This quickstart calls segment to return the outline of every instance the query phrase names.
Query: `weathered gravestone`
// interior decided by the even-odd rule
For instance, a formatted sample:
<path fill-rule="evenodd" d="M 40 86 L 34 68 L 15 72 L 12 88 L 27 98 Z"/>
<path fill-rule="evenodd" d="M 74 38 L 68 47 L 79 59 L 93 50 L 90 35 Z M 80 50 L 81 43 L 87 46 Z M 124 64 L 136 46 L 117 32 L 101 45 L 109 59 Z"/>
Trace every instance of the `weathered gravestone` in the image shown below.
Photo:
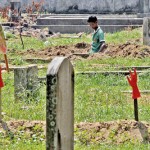
<path fill-rule="evenodd" d="M 38 94 L 38 90 L 37 92 L 38 86 L 38 69 L 37 65 L 30 65 L 28 66 L 27 75 L 27 89 L 30 95 L 31 94 L 35 96 Z"/>
<path fill-rule="evenodd" d="M 46 120 L 46 149 L 49 150 L 73 150 L 74 148 L 74 72 L 73 67 L 69 60 L 67 58 L 61 57 L 56 57 L 49 65 L 47 75 L 47 89 Z"/>
<path fill-rule="evenodd" d="M 36 89 L 38 85 L 38 69 L 37 65 L 28 65 L 30 66 L 20 67 L 16 67 L 14 70 L 14 86 L 15 100 L 22 100 L 27 99 L 28 96 L 33 93 L 36 92 Z"/>
<path fill-rule="evenodd" d="M 144 18 L 143 25 L 143 44 L 146 45 L 150 46 L 150 18 L 146 18 L 148 17 Z"/>
<path fill-rule="evenodd" d="M 25 67 L 17 67 L 19 68 L 15 68 L 14 71 L 14 92 L 15 100 L 24 99 L 26 98 L 27 81 L 27 69 L 29 68 Z"/>

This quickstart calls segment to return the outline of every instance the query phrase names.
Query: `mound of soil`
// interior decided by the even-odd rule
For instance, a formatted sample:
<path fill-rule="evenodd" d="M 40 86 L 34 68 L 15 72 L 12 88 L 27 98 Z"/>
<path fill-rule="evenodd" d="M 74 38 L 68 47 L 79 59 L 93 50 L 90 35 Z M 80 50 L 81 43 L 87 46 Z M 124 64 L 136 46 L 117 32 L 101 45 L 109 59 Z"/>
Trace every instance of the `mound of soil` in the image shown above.
<path fill-rule="evenodd" d="M 83 49 L 88 47 L 88 44 L 87 44 L 83 42 L 84 43 L 77 43 L 75 46 L 75 47 L 81 49 L 79 48 L 83 48 Z"/>
<path fill-rule="evenodd" d="M 16 53 L 19 55 L 24 56 L 27 58 L 52 58 L 56 56 L 65 56 L 73 59 L 77 59 L 80 57 L 85 56 L 83 55 L 79 56 L 80 52 L 82 54 L 88 54 L 89 51 L 91 47 L 90 44 L 84 43 L 78 43 L 74 45 L 60 46 L 59 46 L 48 48 L 41 50 L 35 50 L 31 49 L 26 51 L 27 52 L 22 52 L 11 50 L 9 50 L 11 54 L 12 53 Z M 128 57 L 139 58 L 143 58 L 150 57 L 150 46 L 144 46 L 137 43 L 141 43 L 137 41 L 139 41 L 140 40 L 138 40 L 134 41 L 127 42 L 124 44 L 108 44 L 108 45 L 107 49 L 103 52 L 94 54 L 89 56 L 87 59 L 97 58 L 106 57 Z M 79 55 L 76 55 L 77 54 Z"/>
<path fill-rule="evenodd" d="M 115 45 L 108 45 L 108 47 L 106 51 L 105 52 L 106 55 L 114 57 L 126 57 L 141 58 L 150 57 L 150 47 L 148 46 L 146 46 L 135 44 L 131 42 L 126 42 L 125 44 Z"/>
<path fill-rule="evenodd" d="M 83 46 L 80 42 L 79 44 L 70 46 L 59 46 L 48 48 L 41 50 L 35 50 L 31 49 L 26 51 L 27 52 L 19 52 L 15 51 L 15 53 L 17 53 L 19 55 L 25 56 L 27 58 L 48 58 L 56 56 L 69 56 L 75 53 L 87 53 L 90 48 L 90 45 L 88 44 L 83 43 Z M 11 50 L 9 50 L 10 52 L 11 54 Z M 14 54 L 14 49 L 13 52 Z"/>
<path fill-rule="evenodd" d="M 150 123 L 144 122 L 140 122 L 125 120 L 121 120 L 123 121 L 115 121 L 99 123 L 80 123 L 75 125 L 75 139 L 85 144 L 102 143 L 110 143 L 119 144 L 127 142 L 127 141 L 132 142 L 138 142 L 136 141 L 143 142 L 150 142 Z M 45 135 L 46 123 L 42 121 L 9 121 L 7 122 L 0 123 L 0 132 L 1 134 L 6 132 L 7 131 L 11 132 L 14 136 L 14 137 L 21 134 L 23 137 L 23 134 L 28 135 L 27 137 L 33 138 L 31 137 L 36 134 L 42 136 L 43 139 L 45 139 Z"/>
<path fill-rule="evenodd" d="M 145 122 L 141 122 L 131 121 L 123 120 L 125 121 L 116 121 L 101 123 L 81 123 L 77 125 L 76 126 L 78 133 L 76 133 L 78 139 L 82 142 L 91 144 L 94 143 L 102 143 L 100 142 L 106 143 L 110 143 L 119 144 L 124 143 L 128 141 L 133 143 L 138 141 L 141 142 L 150 142 L 150 124 Z"/>
<path fill-rule="evenodd" d="M 35 131 L 39 132 L 43 132 L 43 134 L 45 133 L 46 125 L 47 124 L 43 121 L 29 121 L 21 120 L 19 121 L 14 121 L 0 122 L 0 132 L 9 131 L 13 132 L 14 134 L 21 131 L 32 133 L 37 132 Z M 39 127 L 35 129 L 36 126 Z"/>

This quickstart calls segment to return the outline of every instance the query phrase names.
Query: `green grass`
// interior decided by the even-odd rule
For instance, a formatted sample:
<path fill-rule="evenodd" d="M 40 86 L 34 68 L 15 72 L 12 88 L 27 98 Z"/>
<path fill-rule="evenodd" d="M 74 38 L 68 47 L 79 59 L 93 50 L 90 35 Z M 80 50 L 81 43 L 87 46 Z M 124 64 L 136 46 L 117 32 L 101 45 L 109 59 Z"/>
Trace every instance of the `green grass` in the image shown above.
<path fill-rule="evenodd" d="M 118 145 L 114 145 L 110 144 L 112 145 L 107 144 L 95 145 L 89 145 L 87 146 L 79 144 L 75 145 L 75 150 L 149 150 L 150 148 L 149 144 L 143 144 L 139 143 L 135 144 L 127 143 L 123 143 L 125 144 Z"/>
<path fill-rule="evenodd" d="M 18 141 L 20 140 L 16 141 L 13 141 L 13 142 L 1 140 L 0 147 L 0 149 L 11 150 L 44 150 L 46 149 L 45 142 L 36 142 L 28 140 L 22 141 L 24 140 Z"/>
<path fill-rule="evenodd" d="M 121 119 L 133 119 L 133 101 L 131 97 L 131 94 L 123 94 L 122 91 L 131 90 L 130 86 L 129 86 L 125 77 L 123 76 L 109 75 L 111 76 L 95 75 L 91 76 L 85 75 L 77 75 L 75 81 L 75 121 L 78 122 L 86 121 L 88 122 L 107 121 Z M 150 102 L 148 101 L 149 97 L 146 98 L 144 97 L 139 100 L 139 110 L 140 120 L 143 120 L 150 121 L 149 117 L 150 113 L 148 110 L 150 109 Z M 140 90 L 149 90 L 150 88 L 150 84 L 149 82 L 150 78 L 150 74 L 144 75 L 145 74 L 141 75 L 140 74 L 139 85 Z"/>
<path fill-rule="evenodd" d="M 124 94 L 120 91 L 132 90 L 131 89 L 127 82 L 125 76 L 117 75 L 104 76 L 102 75 L 91 75 L 93 76 L 85 75 L 76 75 L 75 78 L 75 122 L 79 122 L 86 121 L 90 122 L 103 121 L 115 120 L 120 119 L 133 119 L 133 102 L 131 98 L 131 94 Z M 5 86 L 2 91 L 3 103 L 3 110 L 6 114 L 5 119 L 8 120 L 13 118 L 15 119 L 38 120 L 45 120 L 45 109 L 46 101 L 45 103 L 46 95 L 46 89 L 45 84 L 41 83 L 39 89 L 40 91 L 37 98 L 31 96 L 30 99 L 23 99 L 17 102 L 14 98 L 14 90 L 13 73 L 9 74 L 5 74 L 3 75 L 5 83 Z M 140 118 L 142 120 L 150 121 L 149 116 L 148 110 L 150 109 L 150 102 L 148 101 L 149 97 L 144 97 L 139 100 Z M 149 81 L 150 79 L 150 74 L 139 74 L 139 86 L 140 90 L 150 90 L 150 85 Z M 46 74 L 46 70 L 41 70 L 38 76 L 43 76 Z"/>
<path fill-rule="evenodd" d="M 90 38 L 87 37 L 85 33 L 81 38 L 56 38 L 58 37 L 54 38 L 48 38 L 48 42 L 46 45 L 45 42 L 38 39 L 39 38 L 29 37 L 23 37 L 23 40 L 25 48 L 23 49 L 21 41 L 19 37 L 17 35 L 16 39 L 13 35 L 7 33 L 6 36 L 8 39 L 8 40 L 7 44 L 9 49 L 14 49 L 18 51 L 25 51 L 29 49 L 39 50 L 49 47 L 51 47 L 63 45 L 70 45 L 75 44 L 81 42 L 85 42 L 89 43 L 90 42 Z"/>
<path fill-rule="evenodd" d="M 8 43 L 7 41 L 7 45 L 9 49 L 13 49 L 19 51 L 24 51 L 29 49 L 33 49 L 38 50 L 45 48 L 47 46 L 45 46 L 43 41 L 36 39 L 38 38 L 28 37 L 23 37 L 23 40 L 25 48 L 23 49 L 21 41 L 19 37 L 15 38 L 9 38 Z"/>
<path fill-rule="evenodd" d="M 113 34 L 107 33 L 106 35 L 106 39 L 107 43 L 121 44 L 131 40 L 137 39 L 141 39 L 142 37 L 142 28 L 140 28 L 132 30 L 128 29 L 130 30 L 126 30 L 119 32 L 117 32 Z"/>
<path fill-rule="evenodd" d="M 26 98 L 22 98 L 20 101 L 16 101 L 14 97 L 14 84 L 13 73 L 9 73 L 8 75 L 7 73 L 3 75 L 5 84 L 5 86 L 2 90 L 2 99 L 3 103 L 2 108 L 3 106 L 3 112 L 5 112 L 6 113 L 5 118 L 5 120 L 17 119 L 34 120 L 45 120 L 46 106 L 45 100 L 46 94 L 45 96 L 46 90 L 45 84 L 42 83 L 38 85 L 39 86 L 39 92 L 34 94 L 38 94 L 38 96 L 36 98 L 31 96 L 31 97 L 24 99 Z M 24 94 L 28 91 L 26 91 L 22 94 Z"/>
<path fill-rule="evenodd" d="M 111 76 L 95 75 L 91 76 L 87 75 L 76 75 L 75 78 L 75 123 L 84 122 L 91 122 L 106 121 L 122 119 L 133 119 L 133 101 L 130 94 L 124 94 L 120 92 L 126 90 L 131 90 L 126 80 L 125 76 L 109 75 Z M 3 74 L 5 86 L 2 90 L 2 106 L 3 110 L 6 114 L 4 116 L 4 121 L 13 119 L 18 120 L 45 120 L 46 106 L 46 87 L 44 83 L 40 83 L 38 97 L 30 97 L 30 99 L 23 99 L 19 101 L 15 101 L 14 96 L 14 75 L 12 71 L 11 73 L 7 74 Z M 119 67 L 128 66 L 150 66 L 149 58 L 142 59 L 120 58 L 102 58 L 104 59 L 83 60 L 73 61 L 75 72 L 82 71 L 94 71 L 115 70 L 119 70 Z M 56 38 L 48 39 L 49 43 L 48 45 L 44 45 L 44 42 L 39 40 L 35 38 L 29 38 L 25 37 L 23 38 L 25 45 L 24 52 L 28 49 L 40 50 L 47 47 L 65 45 L 71 45 L 76 43 L 81 42 L 91 43 L 91 37 L 84 34 L 82 38 L 77 39 L 61 38 Z M 45 148 L 45 142 L 41 142 L 40 140 L 26 139 L 23 136 L 18 139 L 18 135 L 14 140 L 10 140 L 9 137 L 5 138 L 0 138 L 0 149 L 13 150 L 11 149 L 22 150 L 31 150 L 29 149 L 44 150 Z M 100 143 L 100 145 L 84 145 L 78 141 L 75 141 L 75 150 L 105 150 L 109 149 L 114 150 L 145 150 L 150 149 L 149 145 L 145 144 L 138 143 L 134 144 L 130 143 L 126 143 L 119 145 L 115 145 L 103 143 Z M 131 31 L 128 30 L 111 34 L 106 34 L 106 39 L 107 43 L 111 43 L 120 44 L 124 43 L 129 40 L 138 39 L 142 37 L 141 33 L 141 29 L 135 29 Z M 16 58 L 13 62 L 14 65 L 24 65 L 29 64 L 22 60 L 22 56 L 16 56 L 16 51 L 23 51 L 20 39 L 8 33 L 8 48 L 12 50 L 9 58 Z M 149 115 L 150 117 L 150 100 L 149 102 L 150 95 L 143 95 L 142 93 L 142 97 L 139 101 L 139 119 L 150 122 Z M 150 74 L 139 74 L 139 86 L 140 90 L 150 90 Z M 39 71 L 39 76 L 42 77 L 46 75 L 46 69 L 44 69 Z M 39 65 L 44 64 L 38 63 Z"/>
<path fill-rule="evenodd" d="M 114 150 L 149 150 L 150 148 L 149 144 L 143 144 L 139 143 L 135 144 L 125 143 L 126 144 L 116 145 L 110 145 L 106 144 L 96 145 L 87 145 L 89 146 L 79 144 L 75 144 L 75 150 L 111 150 L 109 149 Z M 0 145 L 0 149 L 11 150 L 15 149 L 16 150 L 32 150 L 30 149 L 37 150 L 45 150 L 45 142 L 40 142 L 42 143 L 30 141 L 26 140 L 27 141 L 21 141 L 13 142 L 8 144 L 8 142 L 5 146 L 3 140 L 2 143 Z"/>
<path fill-rule="evenodd" d="M 150 66 L 150 63 L 149 58 L 140 59 L 136 58 L 123 58 L 117 57 L 119 58 L 106 58 L 100 59 L 84 60 L 80 61 L 78 60 L 74 62 L 74 66 L 76 71 L 104 71 L 108 70 L 106 71 L 113 70 L 120 70 L 120 67 L 133 66 Z"/>

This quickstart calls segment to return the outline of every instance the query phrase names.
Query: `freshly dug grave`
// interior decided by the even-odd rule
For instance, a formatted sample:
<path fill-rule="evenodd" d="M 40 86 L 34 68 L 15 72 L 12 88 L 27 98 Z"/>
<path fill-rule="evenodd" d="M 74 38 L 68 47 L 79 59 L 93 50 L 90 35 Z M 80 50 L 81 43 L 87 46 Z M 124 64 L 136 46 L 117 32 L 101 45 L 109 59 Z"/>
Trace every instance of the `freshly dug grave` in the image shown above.
<path fill-rule="evenodd" d="M 121 144 L 127 142 L 131 142 L 133 143 L 138 141 L 139 142 L 150 142 L 150 123 L 146 122 L 138 122 L 130 120 L 124 120 L 120 121 L 115 121 L 99 123 L 80 123 L 75 125 L 75 140 L 79 140 L 81 143 L 86 144 L 110 143 L 117 144 Z M 11 139 L 18 138 L 23 138 L 32 139 L 36 137 L 37 140 L 42 141 L 40 140 L 45 140 L 45 135 L 46 123 L 43 121 L 10 121 L 6 122 L 0 123 L 0 128 L 1 138 L 8 138 L 7 134 L 11 135 Z"/>
<path fill-rule="evenodd" d="M 27 58 L 52 58 L 58 56 L 66 56 L 70 58 L 77 59 L 80 57 L 83 57 L 88 59 L 106 57 L 128 57 L 139 58 L 143 58 L 150 57 L 150 48 L 149 46 L 145 46 L 138 44 L 141 41 L 138 39 L 135 41 L 126 42 L 125 44 L 108 44 L 108 45 L 107 49 L 103 52 L 88 56 L 89 55 L 82 55 L 83 54 L 88 54 L 89 51 L 91 46 L 89 45 L 91 44 L 83 43 L 78 43 L 74 45 L 59 46 L 48 48 L 41 50 L 35 50 L 31 49 L 24 52 L 12 50 L 9 50 L 9 53 L 17 53 L 17 54 Z M 81 56 L 80 54 L 81 53 Z"/>

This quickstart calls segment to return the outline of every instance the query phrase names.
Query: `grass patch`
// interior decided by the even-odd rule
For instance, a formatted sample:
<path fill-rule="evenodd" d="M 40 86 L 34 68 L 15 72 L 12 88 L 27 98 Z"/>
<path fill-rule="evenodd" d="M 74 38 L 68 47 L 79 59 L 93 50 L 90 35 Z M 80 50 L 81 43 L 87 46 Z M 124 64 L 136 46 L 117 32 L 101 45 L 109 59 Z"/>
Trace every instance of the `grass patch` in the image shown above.
<path fill-rule="evenodd" d="M 90 42 L 90 38 L 87 37 L 85 33 L 81 38 L 48 38 L 48 42 L 46 44 L 45 42 L 38 39 L 39 38 L 29 37 L 23 37 L 24 44 L 25 48 L 23 50 L 22 45 L 20 38 L 19 37 L 15 38 L 11 38 L 14 37 L 10 34 L 8 34 L 8 37 L 10 37 L 7 43 L 8 44 L 8 48 L 11 49 L 19 50 L 20 51 L 24 50 L 25 51 L 29 49 L 39 50 L 49 47 L 51 47 L 63 45 L 70 45 L 75 44 L 81 42 L 88 42 L 88 43 Z"/>
<path fill-rule="evenodd" d="M 131 89 L 126 80 L 125 76 L 115 75 L 106 76 L 100 75 L 95 75 L 91 76 L 87 75 L 76 75 L 75 78 L 75 122 L 80 122 L 85 121 L 92 122 L 103 121 L 107 121 L 121 119 L 133 119 L 133 102 L 131 98 L 131 94 L 124 94 L 120 91 L 132 90 Z M 5 87 L 2 90 L 3 110 L 6 114 L 5 116 L 5 120 L 9 120 L 13 118 L 15 119 L 36 120 L 45 120 L 46 96 L 46 87 L 44 83 L 40 83 L 40 87 L 37 99 L 36 97 L 31 97 L 28 99 L 23 99 L 17 102 L 15 101 L 14 96 L 14 90 L 13 73 L 3 75 L 5 83 Z M 149 97 L 143 96 L 139 102 L 140 120 L 144 120 L 149 121 L 149 116 L 150 102 L 148 101 Z M 140 74 L 139 81 L 139 86 L 140 90 L 150 90 L 150 85 L 149 81 L 150 79 L 150 74 Z M 46 74 L 45 69 L 40 71 L 39 76 L 43 77 Z"/>
<path fill-rule="evenodd" d="M 39 142 L 32 141 L 25 139 L 27 140 L 23 140 L 19 141 L 21 140 L 13 141 L 13 142 L 1 140 L 0 147 L 0 149 L 11 150 L 15 150 L 13 149 L 18 150 L 45 150 L 46 148 L 45 142 L 41 142 L 43 143 Z"/>
<path fill-rule="evenodd" d="M 4 118 L 4 120 L 18 119 L 33 120 L 45 120 L 46 106 L 45 98 L 46 96 L 46 87 L 44 83 L 40 83 L 39 92 L 37 91 L 39 93 L 34 93 L 39 96 L 34 97 L 30 96 L 29 98 L 25 99 L 22 98 L 20 101 L 16 101 L 14 97 L 14 74 L 12 73 L 8 73 L 10 74 L 3 74 L 4 82 L 5 82 L 5 86 L 2 90 L 2 104 L 3 112 L 7 113 L 6 114 Z M 29 91 L 24 91 L 26 92 L 22 94 L 27 94 L 25 93 Z"/>
<path fill-rule="evenodd" d="M 136 39 L 141 39 L 142 37 L 142 33 L 141 29 L 142 30 L 141 28 L 136 28 L 138 29 L 132 29 L 134 30 L 128 29 L 120 32 L 112 33 L 114 34 L 108 33 L 106 35 L 106 39 L 107 43 L 121 44 L 126 42 L 129 41 Z"/>
<path fill-rule="evenodd" d="M 108 70 L 106 71 L 113 70 L 119 70 L 119 67 L 132 66 L 150 66 L 150 63 L 149 58 L 140 59 L 136 58 L 123 58 L 117 57 L 119 58 L 107 58 L 99 59 L 85 60 L 79 61 L 79 60 L 74 62 L 75 70 L 78 71 L 103 71 Z"/>
<path fill-rule="evenodd" d="M 77 75 L 75 81 L 75 121 L 78 122 L 86 121 L 88 122 L 107 121 L 121 119 L 133 119 L 133 101 L 131 97 L 131 94 L 123 94 L 122 91 L 131 90 L 130 86 L 129 86 L 125 77 L 126 76 L 118 76 L 114 75 L 106 76 L 106 77 L 102 75 L 94 75 L 90 76 L 86 75 Z M 140 113 L 139 111 L 140 120 L 144 120 L 149 121 L 149 115 L 148 111 L 150 108 L 149 104 L 150 104 L 148 100 L 149 96 L 146 97 L 148 98 L 142 97 L 139 101 L 139 107 Z M 150 85 L 149 81 L 150 79 L 150 75 L 141 75 L 139 81 L 139 88 L 142 90 L 148 90 L 150 89 Z"/>
<path fill-rule="evenodd" d="M 148 150 L 150 148 L 149 145 L 150 144 L 143 144 L 139 143 L 135 144 L 127 143 L 123 143 L 125 144 L 117 145 L 102 144 L 100 145 L 90 145 L 86 146 L 81 144 L 76 144 L 75 146 L 75 150 L 111 150 L 109 149 L 114 150 Z"/>

